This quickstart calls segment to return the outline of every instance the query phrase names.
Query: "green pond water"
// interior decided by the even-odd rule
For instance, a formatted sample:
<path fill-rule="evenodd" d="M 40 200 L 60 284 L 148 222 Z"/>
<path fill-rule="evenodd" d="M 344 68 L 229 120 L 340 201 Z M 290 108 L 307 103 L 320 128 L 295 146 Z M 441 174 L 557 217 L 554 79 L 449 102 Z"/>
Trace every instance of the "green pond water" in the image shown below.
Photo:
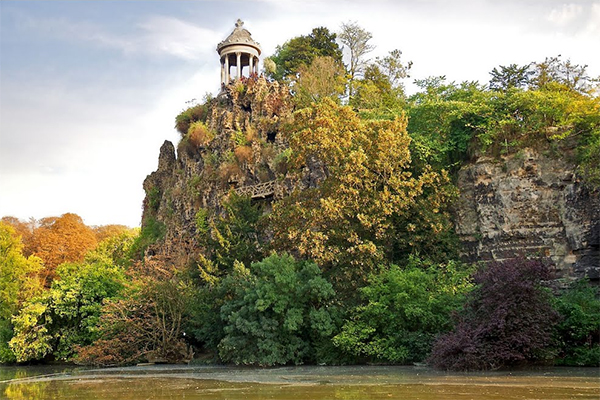
<path fill-rule="evenodd" d="M 266 369 L 204 366 L 175 366 L 153 365 L 123 368 L 91 369 L 68 367 L 0 367 L 0 399 L 18 400 L 33 399 L 37 400 L 56 399 L 148 400 L 169 399 L 242 399 L 246 400 L 263 399 L 323 400 L 328 399 L 423 399 L 432 400 L 475 399 L 479 400 L 504 399 L 600 399 L 600 369 L 559 368 L 481 373 L 448 373 L 417 367 L 375 366 L 326 367 L 312 366 L 273 368 Z"/>

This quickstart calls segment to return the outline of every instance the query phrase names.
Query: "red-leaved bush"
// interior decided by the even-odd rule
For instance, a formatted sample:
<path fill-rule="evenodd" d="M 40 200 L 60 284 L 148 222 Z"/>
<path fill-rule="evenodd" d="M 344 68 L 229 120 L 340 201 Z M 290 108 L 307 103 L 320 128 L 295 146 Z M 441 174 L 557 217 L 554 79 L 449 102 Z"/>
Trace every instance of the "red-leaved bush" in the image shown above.
<path fill-rule="evenodd" d="M 466 303 L 460 314 L 455 316 L 456 322 L 454 331 L 437 338 L 428 362 L 438 368 L 456 370 L 484 370 L 502 368 L 524 363 L 542 361 L 552 356 L 551 352 L 553 331 L 559 316 L 552 306 L 550 292 L 542 286 L 542 282 L 550 278 L 550 269 L 541 261 L 518 258 L 498 263 L 492 263 L 474 276 L 475 282 L 478 286 L 469 295 Z"/>

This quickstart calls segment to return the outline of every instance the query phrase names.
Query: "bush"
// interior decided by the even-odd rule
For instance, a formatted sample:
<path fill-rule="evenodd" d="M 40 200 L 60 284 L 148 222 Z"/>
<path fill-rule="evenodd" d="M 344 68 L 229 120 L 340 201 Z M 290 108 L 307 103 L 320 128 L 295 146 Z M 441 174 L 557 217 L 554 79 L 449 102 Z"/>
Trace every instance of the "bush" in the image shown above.
<path fill-rule="evenodd" d="M 208 100 L 206 103 L 193 106 L 181 112 L 176 118 L 176 122 L 175 127 L 179 133 L 183 136 L 187 134 L 190 128 L 191 124 L 198 121 L 205 122 L 208 116 L 209 106 Z"/>
<path fill-rule="evenodd" d="M 552 358 L 552 340 L 554 328 L 559 316 L 552 306 L 550 292 L 541 286 L 542 281 L 550 278 L 549 268 L 539 260 L 513 259 L 498 263 L 492 263 L 474 276 L 477 286 L 468 296 L 467 302 L 460 314 L 456 316 L 457 322 L 453 332 L 441 336 L 435 343 L 429 360 L 435 367 L 456 370 L 489 370 L 531 362 L 547 361 Z"/>
<path fill-rule="evenodd" d="M 331 302 L 335 294 L 331 284 L 324 279 L 318 266 L 311 262 L 294 260 L 291 256 L 274 254 L 259 262 L 253 263 L 248 270 L 240 263 L 236 263 L 235 271 L 223 280 L 222 284 L 231 295 L 225 301 L 220 311 L 221 319 L 224 323 L 224 336 L 218 346 L 220 356 L 223 361 L 238 364 L 267 366 L 292 363 L 299 364 L 308 361 L 316 361 L 317 353 L 316 348 L 334 334 L 334 320 L 331 314 Z"/>
<path fill-rule="evenodd" d="M 135 284 L 123 299 L 116 299 L 107 303 L 104 307 L 98 330 L 98 340 L 88 346 L 78 346 L 75 361 L 80 364 L 103 366 L 132 364 L 137 362 L 157 360 L 175 363 L 190 359 L 191 355 L 183 338 L 183 329 L 191 296 L 190 287 L 184 282 L 172 279 L 164 281 L 146 279 Z"/>
<path fill-rule="evenodd" d="M 142 259 L 147 248 L 151 245 L 162 239 L 166 233 L 166 228 L 165 224 L 153 218 L 148 218 L 142 228 L 139 235 L 130 247 L 130 258 L 140 260 Z"/>
<path fill-rule="evenodd" d="M 253 152 L 252 147 L 248 146 L 239 146 L 234 149 L 234 154 L 239 164 L 242 165 L 252 162 L 253 158 Z"/>
<path fill-rule="evenodd" d="M 363 303 L 354 310 L 353 315 L 344 325 L 341 332 L 333 340 L 335 345 L 354 355 L 378 362 L 407 363 L 423 361 L 429 354 L 433 340 L 437 334 L 451 329 L 451 312 L 459 308 L 463 301 L 465 292 L 470 289 L 469 272 L 453 261 L 445 265 L 436 265 L 422 270 L 420 260 L 412 259 L 411 264 L 404 268 L 392 266 L 387 270 L 370 278 L 369 285 L 360 290 Z"/>
<path fill-rule="evenodd" d="M 210 131 L 202 121 L 196 121 L 191 124 L 186 137 L 190 144 L 195 148 L 199 148 L 204 146 L 214 138 L 214 134 Z"/>
<path fill-rule="evenodd" d="M 557 299 L 556 307 L 562 318 L 557 328 L 557 332 L 560 344 L 557 364 L 575 366 L 600 366 L 600 301 L 597 288 L 591 287 L 586 281 L 579 281 Z"/>

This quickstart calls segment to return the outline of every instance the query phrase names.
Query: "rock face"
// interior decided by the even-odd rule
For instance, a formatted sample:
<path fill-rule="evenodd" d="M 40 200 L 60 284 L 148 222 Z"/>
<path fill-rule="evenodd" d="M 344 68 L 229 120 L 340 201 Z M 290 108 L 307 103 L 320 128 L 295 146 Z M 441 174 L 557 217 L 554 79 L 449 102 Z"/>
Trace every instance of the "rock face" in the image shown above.
<path fill-rule="evenodd" d="M 465 258 L 470 261 L 502 260 L 520 255 L 532 255 L 550 258 L 556 266 L 559 276 L 576 277 L 587 277 L 596 280 L 600 277 L 600 195 L 598 190 L 592 191 L 576 178 L 574 166 L 562 157 L 548 154 L 549 150 L 543 151 L 528 148 L 500 160 L 483 157 L 460 169 L 458 183 L 461 194 L 456 209 L 455 227 L 464 245 Z"/>
<path fill-rule="evenodd" d="M 299 174 L 288 173 L 285 164 L 286 143 L 281 131 L 282 125 L 291 114 L 292 107 L 287 89 L 263 79 L 253 79 L 229 85 L 220 95 L 209 103 L 205 125 L 213 135 L 207 143 L 194 144 L 184 138 L 177 147 L 167 141 L 161 147 L 157 170 L 149 175 L 144 182 L 145 192 L 143 223 L 146 227 L 155 221 L 165 225 L 164 239 L 150 246 L 146 252 L 146 262 L 167 269 L 182 267 L 194 261 L 200 251 L 196 233 L 196 216 L 200 208 L 219 211 L 223 197 L 232 189 L 273 182 L 273 199 L 281 198 L 293 189 L 315 187 L 326 175 L 326 168 L 315 160 L 308 160 L 305 170 Z M 455 210 L 455 227 L 464 247 L 464 257 L 469 261 L 502 260 L 520 255 L 548 257 L 554 262 L 560 276 L 600 278 L 600 192 L 587 189 L 576 177 L 574 165 L 548 149 L 523 149 L 518 153 L 499 159 L 482 157 L 463 167 L 459 173 L 458 184 L 461 194 Z"/>
<path fill-rule="evenodd" d="M 280 133 L 282 125 L 291 114 L 292 110 L 288 89 L 275 82 L 271 83 L 262 78 L 245 78 L 225 87 L 218 96 L 207 103 L 207 115 L 204 124 L 211 139 L 198 143 L 185 136 L 176 148 L 171 142 L 165 141 L 160 150 L 158 169 L 145 178 L 143 186 L 146 193 L 142 221 L 143 226 L 150 226 L 157 222 L 163 225 L 165 231 L 163 239 L 148 247 L 145 258 L 146 263 L 154 263 L 157 267 L 169 269 L 182 267 L 194 261 L 199 251 L 196 234 L 196 215 L 200 209 L 219 210 L 224 197 L 232 189 L 273 181 L 279 176 L 282 184 L 275 185 L 275 197 L 284 195 L 286 191 L 285 168 L 285 159 L 282 155 L 286 147 L 284 139 Z"/>

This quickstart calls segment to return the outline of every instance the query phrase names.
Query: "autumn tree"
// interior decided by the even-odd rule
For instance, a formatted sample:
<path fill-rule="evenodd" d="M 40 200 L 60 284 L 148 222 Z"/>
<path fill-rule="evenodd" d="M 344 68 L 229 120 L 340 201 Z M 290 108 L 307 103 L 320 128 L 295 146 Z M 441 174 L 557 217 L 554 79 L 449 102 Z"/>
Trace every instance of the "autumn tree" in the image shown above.
<path fill-rule="evenodd" d="M 154 361 L 181 362 L 191 357 L 183 337 L 183 326 L 191 294 L 191 288 L 188 283 L 173 277 L 160 280 L 149 277 L 144 277 L 129 286 L 126 293 L 120 298 L 114 298 L 106 302 L 96 330 L 98 339 L 92 343 L 74 347 L 77 354 L 74 360 L 81 364 L 105 366 L 110 365 L 125 365 L 145 361 Z"/>
<path fill-rule="evenodd" d="M 110 224 L 108 225 L 96 226 L 92 228 L 96 236 L 96 239 L 98 243 L 110 238 L 122 235 L 123 233 L 131 231 L 131 228 L 124 225 L 114 224 Z"/>
<path fill-rule="evenodd" d="M 291 151 L 290 164 L 300 172 L 307 163 L 323 163 L 326 174 L 316 187 L 295 192 L 273 205 L 274 245 L 279 249 L 287 249 L 317 262 L 337 284 L 361 285 L 367 274 L 382 263 L 401 259 L 412 252 L 445 253 L 439 239 L 448 233 L 450 224 L 447 207 L 455 192 L 446 174 L 426 169 L 417 177 L 410 172 L 411 160 L 409 148 L 410 138 L 406 132 L 406 118 L 400 117 L 392 121 L 363 121 L 348 107 L 339 106 L 329 99 L 296 112 L 288 135 Z"/>
<path fill-rule="evenodd" d="M 308 106 L 312 102 L 317 102 L 327 97 L 332 99 L 337 100 L 342 96 L 345 90 L 345 75 L 342 65 L 330 57 L 316 57 L 309 66 L 301 66 L 298 72 L 298 76 L 294 81 L 292 88 L 294 95 L 294 100 L 298 107 L 303 107 Z"/>
<path fill-rule="evenodd" d="M 66 262 L 71 262 L 82 261 L 85 255 L 88 251 L 96 246 L 97 242 L 96 236 L 93 230 L 84 224 L 82 218 L 75 214 L 68 213 L 58 217 L 51 217 L 45 218 L 39 221 L 40 225 L 34 232 L 33 246 L 34 254 L 43 260 L 46 285 L 49 285 L 54 276 L 57 266 Z"/>
<path fill-rule="evenodd" d="M 4 216 L 1 220 L 5 223 L 13 227 L 17 235 L 21 237 L 21 242 L 23 246 L 23 255 L 27 257 L 33 254 L 34 234 L 35 231 L 39 225 L 39 222 L 33 217 L 26 221 L 21 220 L 15 217 L 9 216 Z"/>

